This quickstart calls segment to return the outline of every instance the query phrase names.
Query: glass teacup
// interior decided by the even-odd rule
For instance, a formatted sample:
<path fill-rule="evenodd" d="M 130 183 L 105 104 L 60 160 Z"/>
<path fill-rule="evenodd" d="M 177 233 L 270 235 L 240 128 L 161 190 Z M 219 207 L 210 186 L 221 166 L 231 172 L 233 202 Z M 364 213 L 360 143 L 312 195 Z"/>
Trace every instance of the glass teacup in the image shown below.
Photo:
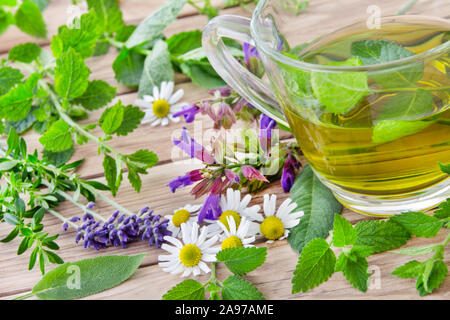
<path fill-rule="evenodd" d="M 441 171 L 438 163 L 450 163 L 450 21 L 450 1 L 440 0 L 419 2 L 411 9 L 413 14 L 395 14 L 404 4 L 400 1 L 347 0 L 344 5 L 342 1 L 311 0 L 307 9 L 296 14 L 300 1 L 260 0 L 251 20 L 243 17 L 225 15 L 213 19 L 204 30 L 203 46 L 212 65 L 228 84 L 257 108 L 291 130 L 302 148 L 304 155 L 322 182 L 327 185 L 344 205 L 361 213 L 386 216 L 403 212 L 431 209 L 450 196 L 450 177 Z M 247 71 L 229 52 L 223 41 L 224 37 L 246 42 L 256 47 L 269 83 Z"/>

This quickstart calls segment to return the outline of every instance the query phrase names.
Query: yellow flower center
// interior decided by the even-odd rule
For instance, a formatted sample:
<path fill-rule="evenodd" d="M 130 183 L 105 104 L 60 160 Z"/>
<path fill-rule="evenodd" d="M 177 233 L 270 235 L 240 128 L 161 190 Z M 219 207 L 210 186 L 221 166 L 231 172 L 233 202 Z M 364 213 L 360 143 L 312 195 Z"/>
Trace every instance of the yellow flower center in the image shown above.
<path fill-rule="evenodd" d="M 188 210 L 184 209 L 180 209 L 174 213 L 172 220 L 173 225 L 177 227 L 180 227 L 182 223 L 184 223 L 188 221 L 190 217 L 190 213 Z"/>
<path fill-rule="evenodd" d="M 153 102 L 153 112 L 155 116 L 159 118 L 163 118 L 167 116 L 170 110 L 170 106 L 168 102 L 166 100 L 160 99 Z"/>
<path fill-rule="evenodd" d="M 274 216 L 270 216 L 266 218 L 265 218 L 263 222 L 261 223 L 260 228 L 261 233 L 263 234 L 266 239 L 270 240 L 274 240 L 278 239 L 284 235 L 284 226 L 281 220 L 278 218 Z"/>
<path fill-rule="evenodd" d="M 191 244 L 184 245 L 181 250 L 179 256 L 181 263 L 187 267 L 193 267 L 197 265 L 199 263 L 202 256 L 201 250 L 195 245 Z"/>
<path fill-rule="evenodd" d="M 234 219 L 236 226 L 236 230 L 239 226 L 241 221 L 241 217 L 240 216 L 237 212 L 230 210 L 226 211 L 224 211 L 219 218 L 219 221 L 226 227 L 228 231 L 230 231 L 230 227 L 227 220 L 227 217 L 231 217 Z"/>
<path fill-rule="evenodd" d="M 240 238 L 236 236 L 232 236 L 227 238 L 222 242 L 222 249 L 233 248 L 237 247 L 241 247 L 243 246 L 242 242 Z"/>

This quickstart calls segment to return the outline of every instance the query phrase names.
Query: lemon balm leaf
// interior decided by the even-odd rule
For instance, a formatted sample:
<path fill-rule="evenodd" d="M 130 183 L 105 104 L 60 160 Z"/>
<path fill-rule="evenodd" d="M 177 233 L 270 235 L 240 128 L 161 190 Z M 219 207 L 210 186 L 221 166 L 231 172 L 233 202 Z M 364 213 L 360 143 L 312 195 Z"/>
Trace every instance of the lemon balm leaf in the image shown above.
<path fill-rule="evenodd" d="M 142 75 L 145 60 L 145 56 L 137 52 L 123 48 L 120 52 L 113 64 L 113 69 L 115 73 L 115 77 L 118 82 L 122 83 L 127 86 L 134 87 L 138 86 L 140 82 Z"/>
<path fill-rule="evenodd" d="M 87 0 L 89 10 L 94 10 L 101 23 L 105 32 L 115 32 L 122 27 L 124 23 L 123 21 L 122 12 L 119 6 L 119 0 Z"/>
<path fill-rule="evenodd" d="M 61 119 L 52 124 L 52 125 L 47 132 L 46 131 L 39 140 L 46 150 L 54 152 L 58 152 L 63 151 L 69 149 L 73 147 L 73 142 L 71 133 L 69 125 Z"/>
<path fill-rule="evenodd" d="M 443 226 L 443 222 L 437 218 L 426 214 L 421 212 L 407 212 L 391 217 L 390 220 L 400 225 L 404 228 L 411 234 L 419 237 L 423 237 L 430 238 L 435 236 Z"/>
<path fill-rule="evenodd" d="M 368 65 L 379 64 L 403 59 L 414 55 L 414 53 L 396 43 L 383 40 L 363 40 L 352 43 L 351 52 L 354 57 L 358 57 L 362 61 L 364 65 Z M 394 70 L 390 69 L 370 72 L 368 77 L 387 88 L 394 88 L 411 86 L 422 78 L 424 67 L 423 63 L 416 63 L 396 66 Z"/>
<path fill-rule="evenodd" d="M 47 38 L 47 29 L 40 9 L 33 1 L 26 0 L 25 2 L 24 0 L 15 14 L 15 23 L 19 29 L 28 34 L 34 37 L 39 38 Z"/>
<path fill-rule="evenodd" d="M 9 90 L 19 83 L 23 78 L 24 77 L 20 70 L 9 67 L 4 67 L 0 68 L 0 96 L 4 95 L 4 94 L 8 93 Z"/>
<path fill-rule="evenodd" d="M 42 279 L 35 285 L 32 291 L 39 299 L 46 300 L 62 300 L 77 299 L 107 290 L 118 285 L 133 275 L 140 265 L 145 255 L 141 254 L 133 256 L 122 256 L 118 255 L 112 256 L 105 256 L 77 261 L 72 263 L 66 263 L 46 273 Z"/>
<path fill-rule="evenodd" d="M 368 221 L 362 221 L 357 223 L 354 228 L 357 233 L 357 238 L 355 244 L 359 245 L 372 247 L 374 253 L 377 253 L 397 248 L 405 244 L 410 238 L 410 234 L 401 226 L 389 221 L 377 221 L 372 220 Z"/>
<path fill-rule="evenodd" d="M 228 248 L 221 251 L 217 254 L 217 259 L 225 264 L 230 271 L 237 275 L 243 275 L 256 269 L 264 263 L 266 258 L 267 252 L 267 248 L 261 247 L 263 248 L 250 247 L 248 248 L 241 247 L 237 248 Z"/>
<path fill-rule="evenodd" d="M 445 173 L 450 174 L 450 164 L 444 164 L 439 162 L 439 164 L 441 171 Z"/>
<path fill-rule="evenodd" d="M 353 72 L 347 71 L 339 72 L 322 72 L 316 71 L 312 72 L 311 81 L 313 92 L 317 99 L 326 107 L 327 111 L 337 114 L 342 114 L 348 112 L 355 107 L 356 104 L 360 102 L 363 97 L 369 94 L 368 81 L 366 72 Z M 362 65 L 361 61 L 357 58 L 352 58 L 341 62 L 334 62 L 326 65 L 332 66 L 349 67 Z"/>
<path fill-rule="evenodd" d="M 74 104 L 78 104 L 82 106 L 86 109 L 91 111 L 99 109 L 103 107 L 112 101 L 116 95 L 116 88 L 110 86 L 107 82 L 100 80 L 93 80 L 95 81 L 90 81 L 86 90 L 81 96 L 73 100 Z"/>
<path fill-rule="evenodd" d="M 145 115 L 145 112 L 141 111 L 139 107 L 136 107 L 129 105 L 124 108 L 123 120 L 120 126 L 115 132 L 118 136 L 124 136 L 133 131 L 138 127 Z"/>
<path fill-rule="evenodd" d="M 199 282 L 191 279 L 187 279 L 180 283 L 175 286 L 171 289 L 165 294 L 163 295 L 162 300 L 205 300 L 205 289 L 203 285 Z"/>
<path fill-rule="evenodd" d="M 434 123 L 431 121 L 413 121 L 391 120 L 384 120 L 377 123 L 373 130 L 372 139 L 373 143 L 384 143 L 388 142 L 410 135 L 412 135 L 421 131 L 429 126 Z"/>
<path fill-rule="evenodd" d="M 139 85 L 139 89 L 138 94 L 141 99 L 145 93 L 152 92 L 154 86 L 160 87 L 163 81 L 169 82 L 174 80 L 174 73 L 167 44 L 164 40 L 158 40 L 153 47 L 151 55 L 148 55 L 145 61 L 143 70 Z"/>
<path fill-rule="evenodd" d="M 339 214 L 335 214 L 334 220 L 333 235 L 333 244 L 337 247 L 343 247 L 347 245 L 353 245 L 356 240 L 356 232 L 350 222 L 348 221 Z"/>
<path fill-rule="evenodd" d="M 59 96 L 68 99 L 76 98 L 82 95 L 86 90 L 89 84 L 88 77 L 89 79 L 90 71 L 83 59 L 73 48 L 70 48 L 62 54 L 56 61 L 55 76 L 55 89 Z"/>
<path fill-rule="evenodd" d="M 415 278 L 419 276 L 423 267 L 422 263 L 418 261 L 414 260 L 412 260 L 401 266 L 396 268 L 391 274 L 395 275 L 400 278 Z"/>
<path fill-rule="evenodd" d="M 8 59 L 12 61 L 17 61 L 26 63 L 30 63 L 38 58 L 41 52 L 41 47 L 34 43 L 26 43 L 15 46 L 11 49 L 8 56 Z"/>
<path fill-rule="evenodd" d="M 292 281 L 293 286 L 292 289 L 292 293 L 305 292 L 316 287 L 322 283 L 327 281 L 335 271 L 336 259 L 335 255 L 331 249 L 329 244 L 323 239 L 318 238 L 311 241 L 304 247 L 297 264 Z"/>
<path fill-rule="evenodd" d="M 343 252 L 339 257 L 336 263 L 336 271 L 342 271 L 345 277 L 354 287 L 363 292 L 367 292 L 367 285 L 370 275 L 368 271 L 368 264 L 366 259 L 358 256 L 353 259 L 349 259 Z"/>
<path fill-rule="evenodd" d="M 417 120 L 429 116 L 432 112 L 434 108 L 433 95 L 426 91 L 418 89 L 417 91 L 400 93 L 390 98 L 384 105 L 383 109 L 377 117 L 377 121 L 386 120 Z"/>
<path fill-rule="evenodd" d="M 124 114 L 124 109 L 125 109 L 121 102 L 119 101 L 118 103 L 111 107 L 106 109 L 103 113 L 99 121 L 101 127 L 103 131 L 107 134 L 113 134 L 121 125 L 123 120 Z"/>
<path fill-rule="evenodd" d="M 264 300 L 264 297 L 260 291 L 252 284 L 246 280 L 237 276 L 229 276 L 223 283 L 222 292 L 222 296 L 224 300 Z"/>

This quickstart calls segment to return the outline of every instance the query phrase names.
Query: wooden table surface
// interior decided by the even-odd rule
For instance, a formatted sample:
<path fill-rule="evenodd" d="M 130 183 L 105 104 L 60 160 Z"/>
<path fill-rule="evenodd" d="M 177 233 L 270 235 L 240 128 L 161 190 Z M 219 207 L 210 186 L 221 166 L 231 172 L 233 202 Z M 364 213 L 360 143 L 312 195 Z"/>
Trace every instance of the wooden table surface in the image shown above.
<path fill-rule="evenodd" d="M 415 289 L 415 281 L 411 279 L 400 279 L 390 274 L 395 267 L 405 263 L 408 257 L 387 253 L 373 255 L 367 261 L 378 282 L 364 294 L 353 288 L 340 273 L 334 274 L 328 282 L 307 293 L 291 295 L 291 281 L 298 257 L 285 241 L 278 241 L 272 244 L 259 243 L 268 247 L 267 262 L 261 267 L 245 277 L 256 285 L 267 299 L 420 299 Z M 193 125 L 181 122 L 164 127 L 151 128 L 147 125 L 142 125 L 132 134 L 112 140 L 111 144 L 121 152 L 130 153 L 142 148 L 149 148 L 158 154 L 161 162 L 144 177 L 141 193 L 136 193 L 126 180 L 119 191 L 116 200 L 128 209 L 136 211 L 145 206 L 149 206 L 158 213 L 164 215 L 188 203 L 201 203 L 203 199 L 195 201 L 189 193 L 190 189 L 179 190 L 173 195 L 166 185 L 175 176 L 184 174 L 189 168 L 198 168 L 199 164 L 173 160 L 171 137 L 178 136 L 183 126 L 193 129 Z M 58 252 L 66 262 L 102 255 L 143 253 L 148 254 L 138 271 L 122 285 L 87 298 L 92 299 L 160 299 L 165 292 L 183 279 L 161 271 L 157 264 L 157 256 L 164 252 L 140 242 L 133 243 L 126 249 L 111 248 L 97 252 L 91 249 L 86 249 L 74 243 L 75 231 L 62 232 L 60 221 L 50 216 L 44 218 L 45 230 L 51 234 L 60 233 L 58 243 L 61 248 Z M 29 253 L 21 256 L 16 255 L 19 240 L 15 239 L 12 243 L 0 244 L 0 299 L 9 299 L 27 293 L 41 278 L 40 270 L 27 271 Z M 106 56 L 88 59 L 88 63 L 92 71 L 91 79 L 102 79 L 118 87 L 118 98 L 126 104 L 132 104 L 137 97 L 135 90 L 116 84 L 111 65 L 117 53 L 111 50 Z M 101 159 L 97 154 L 95 145 L 89 144 L 77 147 L 73 160 L 86 159 L 79 172 L 84 178 L 104 181 Z M 126 23 L 138 23 L 164 3 L 164 0 L 122 0 L 121 5 Z M 178 20 L 165 30 L 166 36 L 204 26 L 208 22 L 204 16 L 200 16 L 191 8 L 186 6 Z M 59 25 L 66 23 L 69 0 L 54 0 L 44 14 L 51 35 L 55 34 Z M 185 92 L 184 101 L 193 103 L 208 96 L 207 91 L 194 85 L 184 75 L 176 74 L 176 89 L 183 88 Z M 4 56 L 14 45 L 28 41 L 37 41 L 12 28 L 0 37 L 0 54 Z M 287 196 L 277 182 L 263 192 L 254 196 L 253 204 L 261 204 L 264 193 L 276 193 L 281 203 Z M 440 288 L 422 299 L 450 299 L 450 276 Z M 446 232 L 442 232 L 434 239 L 412 239 L 407 246 L 424 245 L 443 241 Z M 65 217 L 80 215 L 79 209 L 68 203 L 63 203 L 58 209 Z M 38 142 L 39 136 L 32 131 L 25 135 L 30 151 L 41 148 Z M 342 214 L 353 223 L 369 218 L 346 209 Z M 114 210 L 100 200 L 96 205 L 100 213 L 106 217 Z M 222 13 L 250 16 L 249 12 L 238 7 L 226 9 Z M 199 117 L 203 130 L 212 129 L 212 121 L 206 117 Z M 311 6 L 345 1 L 329 0 L 311 0 Z M 430 9 L 425 0 L 413 10 L 422 13 Z M 0 227 L 0 237 L 6 236 L 11 227 L 3 223 Z M 223 280 L 229 273 L 219 265 L 218 277 Z M 97 119 L 102 112 L 96 111 L 84 124 Z M 389 1 L 396 8 L 401 7 L 404 1 Z M 37 42 L 49 50 L 49 40 Z M 322 18 L 319 25 L 325 27 L 327 20 Z M 446 6 L 445 10 L 450 16 L 450 7 Z M 199 280 L 204 281 L 209 276 L 202 276 Z M 346 0 L 354 1 L 356 7 L 360 1 Z M 450 263 L 448 255 L 445 262 Z"/>

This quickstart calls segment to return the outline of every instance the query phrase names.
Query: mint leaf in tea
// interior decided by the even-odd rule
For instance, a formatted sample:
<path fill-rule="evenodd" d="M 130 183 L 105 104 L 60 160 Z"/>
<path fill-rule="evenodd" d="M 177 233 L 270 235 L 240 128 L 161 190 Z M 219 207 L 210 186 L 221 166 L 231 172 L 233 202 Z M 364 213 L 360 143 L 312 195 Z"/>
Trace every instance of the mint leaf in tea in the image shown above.
<path fill-rule="evenodd" d="M 278 65 L 285 87 L 280 89 L 280 94 L 286 96 L 283 106 L 291 128 L 300 144 L 305 155 L 316 171 L 331 182 L 345 190 L 366 195 L 394 195 L 417 191 L 442 182 L 449 177 L 436 166 L 437 162 L 447 163 L 450 158 L 450 60 L 449 47 L 443 48 L 442 44 L 450 44 L 450 24 L 443 20 L 415 17 L 411 16 L 395 22 L 384 22 L 380 29 L 370 29 L 355 25 L 340 30 L 313 42 L 300 52 L 285 54 L 291 58 L 294 53 L 302 61 L 310 64 L 301 69 L 283 65 Z M 435 54 L 428 53 L 434 48 Z"/>

